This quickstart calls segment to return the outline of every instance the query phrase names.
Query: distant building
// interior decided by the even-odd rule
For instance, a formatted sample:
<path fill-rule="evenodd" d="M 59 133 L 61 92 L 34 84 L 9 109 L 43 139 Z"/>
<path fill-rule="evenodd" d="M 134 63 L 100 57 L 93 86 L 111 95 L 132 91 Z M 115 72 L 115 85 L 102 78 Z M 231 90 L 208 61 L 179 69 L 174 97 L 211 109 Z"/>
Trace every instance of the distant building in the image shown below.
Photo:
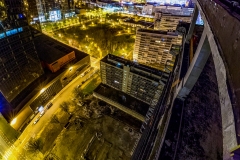
<path fill-rule="evenodd" d="M 72 0 L 27 0 L 29 5 L 25 6 L 29 8 L 28 9 L 29 16 L 33 18 L 33 19 L 31 20 L 36 21 L 44 22 L 48 20 L 52 21 L 56 21 L 61 19 L 64 18 L 71 17 L 74 13 L 74 7 L 75 9 L 74 1 Z"/>
<path fill-rule="evenodd" d="M 75 7 L 74 0 L 66 0 L 58 2 L 60 3 L 60 8 L 62 13 L 64 17 L 64 18 L 71 17 L 73 12 L 75 11 Z"/>
<path fill-rule="evenodd" d="M 187 15 L 173 15 L 169 13 L 155 12 L 154 28 L 155 30 L 170 31 L 175 31 L 180 21 L 186 22 L 190 23 L 191 21 L 191 16 L 189 15 L 185 16 Z"/>
<path fill-rule="evenodd" d="M 64 67 L 70 62 L 74 60 L 76 60 L 76 53 L 74 52 L 79 52 L 81 51 L 77 51 L 71 47 L 70 47 L 55 40 L 47 36 L 40 34 L 34 38 L 34 43 L 35 41 L 37 51 L 42 62 L 43 67 L 46 67 L 53 72 L 57 72 L 60 68 Z M 80 54 L 82 57 L 83 58 L 88 56 L 90 56 L 84 53 L 80 53 Z"/>
<path fill-rule="evenodd" d="M 188 8 L 180 6 L 174 6 L 166 5 L 162 5 L 160 6 L 156 6 L 153 11 L 153 12 L 158 13 L 156 12 L 168 13 L 174 15 L 180 15 L 191 16 L 194 10 L 194 8 Z"/>
<path fill-rule="evenodd" d="M 142 14 L 152 15 L 153 11 L 153 5 L 144 5 L 142 10 Z"/>
<path fill-rule="evenodd" d="M 135 47 L 134 46 L 133 60 L 146 65 L 154 66 L 155 68 L 159 68 L 164 69 L 165 65 L 173 65 L 175 57 L 171 54 L 169 52 L 171 48 L 172 45 L 181 45 L 182 41 L 182 37 L 176 33 L 172 32 L 161 31 L 146 29 L 138 29 L 136 34 Z"/>
<path fill-rule="evenodd" d="M 29 17 L 27 17 L 30 24 L 31 24 L 35 23 L 39 21 L 39 15 L 37 5 L 37 0 L 29 0 L 25 1 L 25 6 L 27 9 L 27 16 Z"/>

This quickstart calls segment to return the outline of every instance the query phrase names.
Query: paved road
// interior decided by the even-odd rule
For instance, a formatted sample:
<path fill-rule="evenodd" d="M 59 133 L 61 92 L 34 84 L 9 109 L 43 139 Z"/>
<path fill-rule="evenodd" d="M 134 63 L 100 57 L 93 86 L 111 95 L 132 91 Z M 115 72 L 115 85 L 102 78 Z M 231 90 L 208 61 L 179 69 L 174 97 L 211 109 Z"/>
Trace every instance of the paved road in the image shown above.
<path fill-rule="evenodd" d="M 2 159 L 7 160 L 11 159 L 12 160 L 24 160 L 26 159 L 24 155 L 18 152 L 17 148 L 14 146 L 12 142 L 10 142 L 8 138 L 4 134 L 0 132 L 0 157 L 2 157 Z"/>
<path fill-rule="evenodd" d="M 52 99 L 52 103 L 53 103 L 52 107 L 48 110 L 46 112 L 40 119 L 38 123 L 34 125 L 33 123 L 39 116 L 39 114 L 35 116 L 35 117 L 29 124 L 24 131 L 20 136 L 18 140 L 15 142 L 15 146 L 16 146 L 19 148 L 26 148 L 28 142 L 31 137 L 33 137 L 33 138 L 39 133 L 46 123 L 50 120 L 51 116 L 55 113 L 61 103 L 70 99 L 73 97 L 72 93 L 73 89 L 83 81 L 84 81 L 91 76 L 91 75 L 95 70 L 95 69 L 91 71 L 83 77 L 82 78 L 79 76 L 77 77 L 71 82 L 58 94 Z M 13 154 L 11 155 L 10 155 L 13 160 L 14 158 L 14 154 Z M 6 147 L 7 146 L 3 145 L 4 149 L 6 149 Z M 1 143 L 1 138 L 0 141 Z M 0 148 L 1 150 L 1 145 Z"/>
<path fill-rule="evenodd" d="M 7 151 L 9 147 L 7 143 L 5 141 L 1 135 L 0 137 L 0 155 L 2 155 L 3 156 L 6 151 Z"/>

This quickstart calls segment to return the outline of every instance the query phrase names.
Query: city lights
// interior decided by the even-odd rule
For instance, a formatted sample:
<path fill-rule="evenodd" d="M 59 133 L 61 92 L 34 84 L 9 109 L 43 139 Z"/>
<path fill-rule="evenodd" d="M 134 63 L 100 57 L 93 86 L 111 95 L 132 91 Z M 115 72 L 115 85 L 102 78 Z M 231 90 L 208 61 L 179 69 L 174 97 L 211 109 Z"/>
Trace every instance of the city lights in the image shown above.
<path fill-rule="evenodd" d="M 45 88 L 42 88 L 40 91 L 40 93 L 43 93 L 45 90 Z"/>
<path fill-rule="evenodd" d="M 10 125 L 14 125 L 17 121 L 17 118 L 15 118 L 11 121 Z"/>

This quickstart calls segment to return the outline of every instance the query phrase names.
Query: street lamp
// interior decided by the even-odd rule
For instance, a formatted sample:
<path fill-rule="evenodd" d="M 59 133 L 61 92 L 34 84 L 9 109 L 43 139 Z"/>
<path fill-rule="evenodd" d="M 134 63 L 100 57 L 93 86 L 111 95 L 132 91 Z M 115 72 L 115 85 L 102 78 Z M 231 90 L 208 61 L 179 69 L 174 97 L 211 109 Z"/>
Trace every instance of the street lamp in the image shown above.
<path fill-rule="evenodd" d="M 45 88 L 44 88 L 40 90 L 40 93 L 43 93 L 45 90 Z"/>
<path fill-rule="evenodd" d="M 17 119 L 18 118 L 14 118 L 11 122 L 10 125 L 14 125 L 16 123 Z"/>
<path fill-rule="evenodd" d="M 74 67 L 70 67 L 69 70 L 71 72 L 73 68 Z"/>

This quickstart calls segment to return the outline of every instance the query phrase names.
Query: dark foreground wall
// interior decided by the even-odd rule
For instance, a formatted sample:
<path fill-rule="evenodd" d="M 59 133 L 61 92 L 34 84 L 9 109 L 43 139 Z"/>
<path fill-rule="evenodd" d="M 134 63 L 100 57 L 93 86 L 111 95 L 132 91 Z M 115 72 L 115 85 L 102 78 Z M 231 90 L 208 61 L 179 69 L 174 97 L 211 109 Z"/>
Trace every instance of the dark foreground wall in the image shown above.
<path fill-rule="evenodd" d="M 230 96 L 232 103 L 235 119 L 235 123 L 237 132 L 240 136 L 240 51 L 240 23 L 239 18 L 240 20 L 240 15 L 234 12 L 232 12 L 230 8 L 222 3 L 218 0 L 198 0 L 198 1 L 206 15 L 208 22 L 211 27 L 214 34 L 222 50 L 221 55 L 225 61 L 226 68 L 228 72 L 229 88 Z M 233 92 L 233 94 L 230 93 Z"/>
<path fill-rule="evenodd" d="M 183 114 L 182 130 L 180 138 L 178 150 L 177 155 L 177 159 L 182 160 L 202 159 L 205 160 L 215 160 L 222 159 L 223 144 L 222 129 L 221 111 L 218 93 L 218 89 L 216 76 L 215 69 L 213 61 L 212 56 L 210 56 L 198 80 L 193 89 L 188 97 L 185 101 L 185 104 Z"/>
<path fill-rule="evenodd" d="M 221 116 L 221 111 L 219 99 L 217 81 L 216 77 L 215 68 L 211 54 L 198 80 L 187 98 L 183 103 L 179 101 L 176 102 L 173 107 L 171 119 L 169 125 L 163 145 L 160 156 L 159 160 L 171 160 L 175 158 L 177 160 L 218 160 L 222 159 L 223 149 L 222 123 Z M 181 114 L 182 116 L 182 124 L 181 121 Z M 179 127 L 181 128 L 179 133 Z"/>

